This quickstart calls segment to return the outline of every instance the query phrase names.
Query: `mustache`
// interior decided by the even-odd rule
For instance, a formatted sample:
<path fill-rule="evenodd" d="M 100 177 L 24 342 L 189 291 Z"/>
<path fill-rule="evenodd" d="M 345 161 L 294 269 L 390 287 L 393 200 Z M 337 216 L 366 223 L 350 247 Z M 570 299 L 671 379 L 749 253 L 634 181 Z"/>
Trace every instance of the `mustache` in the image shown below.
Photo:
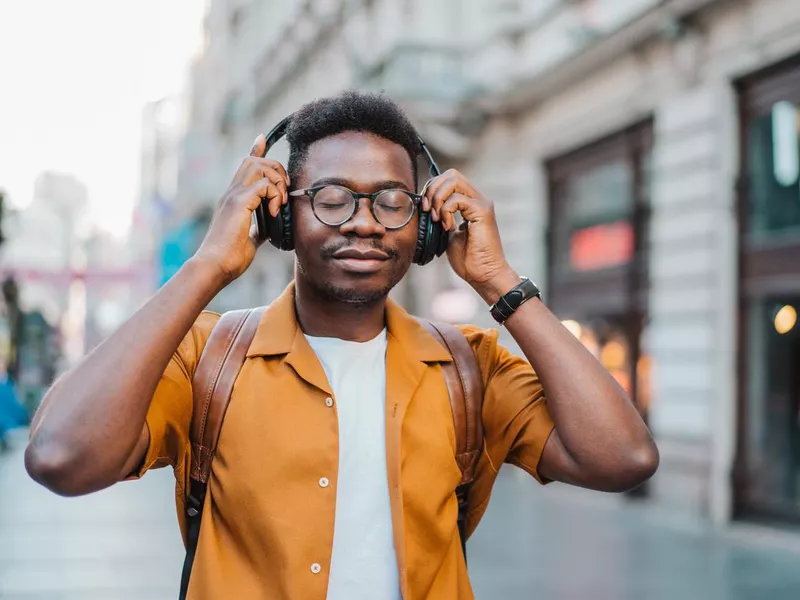
<path fill-rule="evenodd" d="M 353 247 L 364 247 L 360 244 L 357 244 L 350 240 L 345 240 L 343 241 L 324 246 L 320 249 L 320 257 L 323 259 L 332 259 L 335 253 L 346 248 Z M 385 246 L 377 240 L 373 240 L 367 247 L 385 253 L 389 259 L 394 259 L 399 255 L 395 249 Z"/>

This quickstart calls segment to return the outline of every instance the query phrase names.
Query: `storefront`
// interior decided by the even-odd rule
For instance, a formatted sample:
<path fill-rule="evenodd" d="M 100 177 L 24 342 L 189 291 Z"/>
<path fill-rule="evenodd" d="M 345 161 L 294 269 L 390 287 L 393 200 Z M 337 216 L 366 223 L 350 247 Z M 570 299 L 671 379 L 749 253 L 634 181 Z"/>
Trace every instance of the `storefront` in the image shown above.
<path fill-rule="evenodd" d="M 797 324 L 797 315 L 800 310 L 800 55 L 740 81 L 738 87 L 741 111 L 741 158 L 739 191 L 740 251 L 738 440 L 734 482 L 735 511 L 738 516 L 800 521 L 800 328 Z"/>
<path fill-rule="evenodd" d="M 641 412 L 646 416 L 649 399 L 649 360 L 642 352 L 641 338 L 647 317 L 647 234 L 652 124 L 646 121 L 578 150 L 549 161 L 547 165 L 550 191 L 550 207 L 548 304 L 573 332 L 590 349 L 635 401 Z"/>

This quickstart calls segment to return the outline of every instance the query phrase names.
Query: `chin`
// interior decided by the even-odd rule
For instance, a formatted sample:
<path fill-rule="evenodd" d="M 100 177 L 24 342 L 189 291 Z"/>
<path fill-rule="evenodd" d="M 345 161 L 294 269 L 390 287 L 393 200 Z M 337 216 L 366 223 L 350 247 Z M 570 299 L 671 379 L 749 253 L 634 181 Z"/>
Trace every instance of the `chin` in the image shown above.
<path fill-rule="evenodd" d="M 379 273 L 367 275 L 351 274 L 338 274 L 309 281 L 321 296 L 332 301 L 345 304 L 358 305 L 370 304 L 385 298 L 396 283 L 391 278 Z"/>

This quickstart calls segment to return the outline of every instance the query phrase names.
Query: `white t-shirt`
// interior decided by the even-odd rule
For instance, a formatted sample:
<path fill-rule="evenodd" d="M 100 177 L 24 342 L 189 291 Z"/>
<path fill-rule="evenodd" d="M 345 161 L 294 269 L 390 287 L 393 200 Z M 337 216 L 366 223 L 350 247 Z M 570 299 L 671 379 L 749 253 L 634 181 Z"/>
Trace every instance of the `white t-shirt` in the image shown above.
<path fill-rule="evenodd" d="M 401 600 L 394 543 L 386 460 L 385 416 L 385 374 L 386 329 L 372 340 L 362 343 L 332 338 L 306 337 L 321 363 L 333 391 L 339 426 L 339 467 L 336 494 L 335 524 L 327 600 Z"/>

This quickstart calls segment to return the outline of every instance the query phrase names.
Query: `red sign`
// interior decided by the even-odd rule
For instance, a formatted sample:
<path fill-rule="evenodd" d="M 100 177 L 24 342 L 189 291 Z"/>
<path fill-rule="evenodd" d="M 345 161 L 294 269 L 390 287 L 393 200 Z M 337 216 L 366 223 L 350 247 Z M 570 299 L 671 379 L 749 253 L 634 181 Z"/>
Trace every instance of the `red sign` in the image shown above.
<path fill-rule="evenodd" d="M 628 221 L 619 221 L 612 223 L 593 226 L 582 229 L 572 234 L 570 242 L 570 263 L 573 270 L 580 271 L 589 271 L 621 265 L 627 263 L 633 258 L 634 250 L 634 236 L 632 224 Z"/>

